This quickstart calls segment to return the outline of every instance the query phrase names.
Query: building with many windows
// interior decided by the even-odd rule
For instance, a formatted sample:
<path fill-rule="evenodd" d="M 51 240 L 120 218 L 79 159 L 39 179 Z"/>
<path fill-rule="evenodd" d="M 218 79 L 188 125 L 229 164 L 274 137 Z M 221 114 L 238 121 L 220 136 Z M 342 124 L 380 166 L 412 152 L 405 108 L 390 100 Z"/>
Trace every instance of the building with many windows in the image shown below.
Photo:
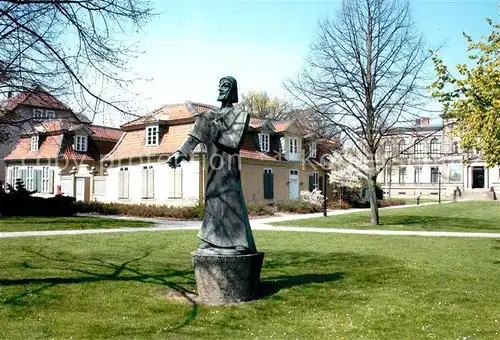
<path fill-rule="evenodd" d="M 109 202 L 142 203 L 178 205 L 189 204 L 196 200 L 203 201 L 207 177 L 208 161 L 203 143 L 197 146 L 188 162 L 183 162 L 179 168 L 171 169 L 165 162 L 184 142 L 193 126 L 196 115 L 213 108 L 211 105 L 192 103 L 166 105 L 145 116 L 122 125 L 124 133 L 114 148 L 103 160 L 106 170 L 107 194 L 96 199 Z M 251 117 L 247 134 L 240 151 L 239 159 L 244 197 L 247 202 L 269 201 L 298 198 L 301 190 L 311 190 L 322 186 L 323 174 L 318 162 L 322 149 L 320 141 L 314 139 L 312 135 L 306 136 L 304 130 L 297 121 L 276 121 Z"/>
<path fill-rule="evenodd" d="M 453 121 L 445 118 L 440 119 L 439 124 L 431 124 L 430 118 L 423 118 L 417 119 L 414 127 L 408 128 L 395 128 L 390 137 L 384 138 L 382 151 L 387 160 L 391 156 L 393 158 L 379 175 L 378 180 L 387 196 L 396 197 L 415 197 L 419 196 L 432 197 L 452 197 L 455 190 L 459 190 L 459 195 L 471 197 L 490 197 L 491 187 L 498 193 L 500 189 L 500 167 L 487 168 L 479 153 L 461 151 L 459 138 L 452 134 Z"/>

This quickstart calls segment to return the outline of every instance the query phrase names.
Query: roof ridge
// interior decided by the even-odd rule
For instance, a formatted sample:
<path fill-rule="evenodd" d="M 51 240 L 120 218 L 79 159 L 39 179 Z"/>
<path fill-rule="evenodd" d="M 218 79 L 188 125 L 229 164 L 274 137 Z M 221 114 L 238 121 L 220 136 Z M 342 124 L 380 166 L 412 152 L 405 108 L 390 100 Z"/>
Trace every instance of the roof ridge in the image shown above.
<path fill-rule="evenodd" d="M 120 131 L 121 131 L 123 130 L 119 127 L 112 127 L 103 125 L 95 124 L 90 124 L 91 128 L 92 126 L 97 127 L 99 127 L 108 129 L 112 129 Z"/>

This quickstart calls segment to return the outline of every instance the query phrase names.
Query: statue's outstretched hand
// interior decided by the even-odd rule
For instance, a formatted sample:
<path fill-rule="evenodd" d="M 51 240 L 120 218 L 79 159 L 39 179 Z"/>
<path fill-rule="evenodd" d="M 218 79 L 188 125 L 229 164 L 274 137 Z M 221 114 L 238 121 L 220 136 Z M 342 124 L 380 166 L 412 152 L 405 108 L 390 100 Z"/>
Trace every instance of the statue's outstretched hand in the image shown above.
<path fill-rule="evenodd" d="M 171 168 L 175 168 L 179 166 L 182 161 L 186 159 L 186 156 L 182 153 L 178 151 L 172 155 L 167 159 L 167 163 Z"/>

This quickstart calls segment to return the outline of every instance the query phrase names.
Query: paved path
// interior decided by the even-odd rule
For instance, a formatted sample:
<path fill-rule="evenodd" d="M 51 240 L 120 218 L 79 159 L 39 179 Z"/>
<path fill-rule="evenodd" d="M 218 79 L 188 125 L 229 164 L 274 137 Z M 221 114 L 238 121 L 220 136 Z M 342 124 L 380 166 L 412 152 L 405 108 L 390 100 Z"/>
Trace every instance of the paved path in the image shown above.
<path fill-rule="evenodd" d="M 500 233 L 453 232 L 433 231 L 405 231 L 383 230 L 338 229 L 334 228 L 316 228 L 285 226 L 276 227 L 268 224 L 271 223 L 297 220 L 302 219 L 319 217 L 323 216 L 323 212 L 314 214 L 294 215 L 279 216 L 266 218 L 260 218 L 251 220 L 251 225 L 253 230 L 273 231 L 296 232 L 332 233 L 351 234 L 381 235 L 404 236 L 426 236 L 463 237 L 486 238 L 500 238 Z M 173 230 L 199 230 L 202 221 L 171 220 L 160 218 L 144 218 L 120 216 L 105 216 L 113 219 L 146 221 L 154 223 L 154 226 L 142 228 L 129 228 L 125 227 L 119 228 L 105 229 L 70 230 L 48 231 L 4 232 L 0 232 L 0 238 L 30 237 L 45 236 L 72 235 L 110 233 L 166 231 Z M 363 211 L 368 211 L 369 209 L 353 209 L 349 210 L 334 210 L 326 212 L 328 216 L 341 215 Z M 395 209 L 415 206 L 417 205 L 406 205 L 402 206 L 389 207 L 383 209 Z M 430 205 L 438 203 L 424 203 L 420 205 Z M 79 214 L 85 216 L 95 216 L 88 214 Z M 451 202 L 443 202 L 442 204 L 447 203 Z"/>
<path fill-rule="evenodd" d="M 492 238 L 500 238 L 500 233 L 486 233 L 464 232 L 417 231 L 404 231 L 382 230 L 369 230 L 347 229 L 323 228 L 293 227 L 276 227 L 264 224 L 256 223 L 252 225 L 252 230 L 274 231 L 283 232 L 303 232 L 326 233 L 356 234 L 377 235 L 408 236 L 434 236 L 457 237 Z M 4 232 L 0 233 L 0 238 L 34 237 L 43 236 L 72 235 L 111 233 L 167 231 L 174 230 L 199 230 L 199 226 L 189 226 L 159 226 L 140 228 L 126 228 L 100 229 L 76 230 L 42 231 L 12 232 Z"/>

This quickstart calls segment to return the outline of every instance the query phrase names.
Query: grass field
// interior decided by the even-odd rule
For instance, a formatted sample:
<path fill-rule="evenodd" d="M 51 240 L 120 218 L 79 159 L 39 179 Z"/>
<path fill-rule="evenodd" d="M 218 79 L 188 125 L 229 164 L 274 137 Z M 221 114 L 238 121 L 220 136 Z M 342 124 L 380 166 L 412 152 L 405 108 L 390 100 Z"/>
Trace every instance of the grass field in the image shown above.
<path fill-rule="evenodd" d="M 335 216 L 281 222 L 272 224 L 278 226 L 282 225 L 304 227 L 342 228 L 357 229 L 413 230 L 444 231 L 500 232 L 500 201 L 464 201 L 454 203 L 438 204 L 404 208 L 380 210 L 381 224 L 376 226 L 370 224 L 370 215 L 368 211 Z"/>
<path fill-rule="evenodd" d="M 500 240 L 494 239 L 408 237 L 277 232 L 254 232 L 259 250 L 266 253 L 262 273 L 263 287 L 261 299 L 244 305 L 225 307 L 210 307 L 170 301 L 166 296 L 168 291 L 194 290 L 195 286 L 190 253 L 197 246 L 196 231 L 170 231 L 162 232 L 0 239 L 0 250 L 2 254 L 0 277 L 0 323 L 3 339 L 329 339 L 500 339 Z"/>
<path fill-rule="evenodd" d="M 88 229 L 130 227 L 149 227 L 153 223 L 146 222 L 122 220 L 88 217 L 6 217 L 0 217 L 0 232 L 27 231 L 38 231 L 61 230 L 77 230 Z"/>

